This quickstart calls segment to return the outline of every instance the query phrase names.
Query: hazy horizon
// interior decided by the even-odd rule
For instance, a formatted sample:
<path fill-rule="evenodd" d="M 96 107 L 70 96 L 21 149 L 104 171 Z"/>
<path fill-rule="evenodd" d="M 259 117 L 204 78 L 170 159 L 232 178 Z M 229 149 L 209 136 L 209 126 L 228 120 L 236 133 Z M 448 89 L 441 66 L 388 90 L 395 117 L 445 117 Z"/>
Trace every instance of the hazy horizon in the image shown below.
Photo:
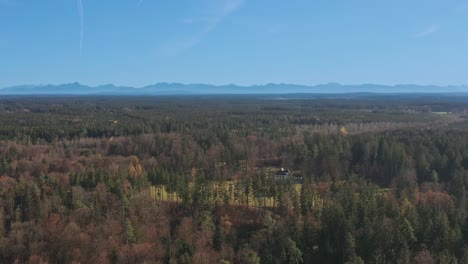
<path fill-rule="evenodd" d="M 283 83 L 277 84 L 272 83 L 261 85 L 245 86 L 241 86 L 233 84 L 223 85 L 171 83 L 157 83 L 141 87 L 125 86 L 116 86 L 112 84 L 108 84 L 96 86 L 91 86 L 75 82 L 57 85 L 24 85 L 0 88 L 0 95 L 198 95 L 245 94 L 348 94 L 365 93 L 388 94 L 430 94 L 461 93 L 468 94 L 468 86 L 464 85 L 460 86 L 439 86 L 403 84 L 393 86 L 374 84 L 350 85 L 345 85 L 337 83 L 331 83 L 315 85 L 307 85 L 287 84 Z"/>
<path fill-rule="evenodd" d="M 427 84 L 413 83 L 397 83 L 391 84 L 363 82 L 365 83 L 342 83 L 330 81 L 330 82 L 308 84 L 302 83 L 271 82 L 261 83 L 246 84 L 230 83 L 208 83 L 186 82 L 178 82 L 158 81 L 137 86 L 120 84 L 114 83 L 105 83 L 91 84 L 78 81 L 70 81 L 72 82 L 54 83 L 22 83 L 13 85 L 5 86 L 0 86 L 0 90 L 1 89 L 24 86 L 32 86 L 36 87 L 49 86 L 57 86 L 73 84 L 78 84 L 84 86 L 92 87 L 111 86 L 120 87 L 137 88 L 144 88 L 150 86 L 164 84 L 173 85 L 171 84 L 184 85 L 206 85 L 218 87 L 228 86 L 251 87 L 259 86 L 278 85 L 304 86 L 308 87 L 312 87 L 324 85 L 354 86 L 367 86 L 367 85 L 396 87 L 397 86 L 425 86 L 448 87 L 463 87 L 468 86 L 468 83 L 452 84 L 442 84 L 440 85 L 428 83 Z"/>

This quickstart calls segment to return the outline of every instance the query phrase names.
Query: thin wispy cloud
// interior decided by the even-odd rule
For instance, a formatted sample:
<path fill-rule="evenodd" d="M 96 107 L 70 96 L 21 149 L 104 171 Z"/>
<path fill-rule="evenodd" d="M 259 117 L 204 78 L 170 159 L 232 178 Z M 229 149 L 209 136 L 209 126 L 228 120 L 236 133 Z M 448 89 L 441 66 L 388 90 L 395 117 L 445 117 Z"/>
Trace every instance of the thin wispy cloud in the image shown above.
<path fill-rule="evenodd" d="M 138 5 L 139 6 L 141 6 L 143 4 L 144 0 L 139 0 Z"/>
<path fill-rule="evenodd" d="M 80 41 L 79 45 L 80 49 L 80 57 L 82 54 L 83 41 L 84 35 L 84 14 L 83 9 L 82 0 L 77 0 L 77 5 L 80 18 Z"/>
<path fill-rule="evenodd" d="M 417 33 L 417 34 L 414 36 L 419 38 L 422 37 L 426 37 L 434 34 L 440 31 L 440 25 L 436 24 L 434 24 Z"/>
<path fill-rule="evenodd" d="M 207 19 L 208 23 L 204 29 L 204 32 L 207 33 L 216 28 L 217 25 L 224 19 L 237 10 L 244 4 L 244 0 L 227 0 L 223 2 L 223 5 L 221 9 L 217 11 L 215 15 L 210 19 Z"/>
<path fill-rule="evenodd" d="M 236 11 L 241 8 L 245 1 L 243 0 L 223 0 L 216 3 L 222 2 L 222 5 L 211 9 L 213 9 L 212 15 L 208 16 L 196 17 L 191 17 L 183 19 L 183 23 L 189 24 L 193 24 L 198 23 L 202 25 L 201 29 L 193 34 L 192 36 L 187 36 L 183 38 L 178 41 L 167 43 L 164 47 L 160 48 L 158 53 L 162 55 L 175 55 L 183 51 L 191 48 L 195 46 L 202 41 L 204 37 L 216 28 L 223 20 Z"/>

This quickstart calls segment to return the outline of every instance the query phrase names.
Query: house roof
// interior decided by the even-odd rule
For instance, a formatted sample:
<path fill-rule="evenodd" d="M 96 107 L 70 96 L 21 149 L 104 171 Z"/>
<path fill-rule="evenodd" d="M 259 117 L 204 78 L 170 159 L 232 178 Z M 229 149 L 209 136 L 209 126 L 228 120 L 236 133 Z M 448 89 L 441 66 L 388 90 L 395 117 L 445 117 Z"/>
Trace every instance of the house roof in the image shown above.
<path fill-rule="evenodd" d="M 282 175 L 286 176 L 289 175 L 290 171 L 288 170 L 286 170 L 282 168 L 276 172 L 277 177 L 278 176 L 282 176 Z"/>

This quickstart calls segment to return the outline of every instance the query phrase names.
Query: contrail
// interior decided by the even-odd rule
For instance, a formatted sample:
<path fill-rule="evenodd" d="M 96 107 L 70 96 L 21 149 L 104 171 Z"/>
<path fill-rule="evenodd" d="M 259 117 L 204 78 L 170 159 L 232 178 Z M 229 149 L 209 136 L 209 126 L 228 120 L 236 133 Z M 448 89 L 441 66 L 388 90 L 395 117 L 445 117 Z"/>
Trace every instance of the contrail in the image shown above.
<path fill-rule="evenodd" d="M 80 34 L 80 57 L 82 53 L 83 40 L 84 32 L 84 20 L 83 9 L 82 0 L 77 0 L 77 5 L 80 17 L 80 23 L 81 27 Z"/>

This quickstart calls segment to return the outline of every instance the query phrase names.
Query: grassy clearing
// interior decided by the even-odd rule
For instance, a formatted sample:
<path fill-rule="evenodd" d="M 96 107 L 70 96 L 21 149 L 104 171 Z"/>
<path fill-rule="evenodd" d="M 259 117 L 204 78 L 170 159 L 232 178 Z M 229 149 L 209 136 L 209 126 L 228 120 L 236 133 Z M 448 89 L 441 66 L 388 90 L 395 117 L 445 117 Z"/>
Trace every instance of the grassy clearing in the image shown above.
<path fill-rule="evenodd" d="M 278 204 L 274 197 L 247 197 L 237 196 L 235 192 L 235 182 L 231 181 L 228 181 L 221 184 L 212 183 L 212 186 L 210 186 L 213 192 L 212 199 L 209 200 L 209 202 L 214 204 L 219 203 L 227 203 L 231 205 L 247 205 L 254 207 L 274 207 Z M 160 185 L 157 186 L 150 186 L 150 192 L 152 197 L 160 201 L 169 202 L 182 202 L 182 199 L 177 192 L 168 193 L 166 186 Z M 296 191 L 300 194 L 301 190 L 301 184 L 295 184 Z"/>
<path fill-rule="evenodd" d="M 276 201 L 274 197 L 249 197 L 248 202 L 246 197 L 236 197 L 234 190 L 236 182 L 232 181 L 227 181 L 220 184 L 212 183 L 212 189 L 213 193 L 212 198 L 207 202 L 213 204 L 222 204 L 227 202 L 230 205 L 247 205 L 251 207 L 268 207 L 270 208 L 278 206 L 278 201 Z M 150 189 L 151 196 L 158 201 L 180 203 L 178 202 L 182 202 L 182 199 L 177 192 L 168 193 L 166 186 L 159 185 L 157 186 L 151 186 Z M 379 195 L 385 195 L 393 190 L 390 188 L 380 188 L 378 192 Z M 302 184 L 294 184 L 294 187 L 300 196 L 301 193 Z M 229 194 L 226 198 L 225 194 Z M 360 195 L 357 192 L 356 195 Z"/>

